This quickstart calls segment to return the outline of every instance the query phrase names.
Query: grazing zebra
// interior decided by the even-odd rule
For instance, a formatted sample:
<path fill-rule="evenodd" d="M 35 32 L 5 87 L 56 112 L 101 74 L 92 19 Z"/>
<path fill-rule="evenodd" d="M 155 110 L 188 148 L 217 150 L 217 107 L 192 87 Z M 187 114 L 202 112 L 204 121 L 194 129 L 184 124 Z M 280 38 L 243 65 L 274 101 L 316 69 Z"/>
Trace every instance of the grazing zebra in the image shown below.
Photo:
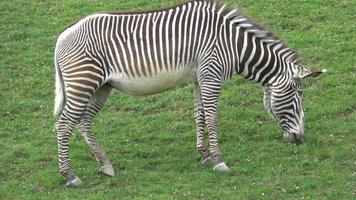
<path fill-rule="evenodd" d="M 99 112 L 113 88 L 129 95 L 144 96 L 159 93 L 183 84 L 193 83 L 195 96 L 194 116 L 197 129 L 197 149 L 201 155 L 203 164 L 211 164 L 216 171 L 230 171 L 220 154 L 217 136 L 217 108 L 219 94 L 224 83 L 237 74 L 261 84 L 264 90 L 264 105 L 283 130 L 285 139 L 293 142 L 302 138 L 304 134 L 304 115 L 302 107 L 302 89 L 300 81 L 304 77 L 317 76 L 325 71 L 307 69 L 298 65 L 296 53 L 285 45 L 281 39 L 237 11 L 214 1 L 194 0 L 171 8 L 157 11 L 129 13 L 103 13 L 91 15 L 72 25 L 59 35 L 55 50 L 56 80 L 55 116 L 60 115 L 56 125 L 58 138 L 59 169 L 61 174 L 66 177 L 68 186 L 77 186 L 83 182 L 70 170 L 68 145 L 72 130 L 77 124 L 86 141 L 91 147 L 101 166 L 101 172 L 114 177 L 114 170 L 105 152 L 91 131 L 93 118 Z M 209 143 L 209 151 L 205 144 L 205 127 L 207 127 Z"/>

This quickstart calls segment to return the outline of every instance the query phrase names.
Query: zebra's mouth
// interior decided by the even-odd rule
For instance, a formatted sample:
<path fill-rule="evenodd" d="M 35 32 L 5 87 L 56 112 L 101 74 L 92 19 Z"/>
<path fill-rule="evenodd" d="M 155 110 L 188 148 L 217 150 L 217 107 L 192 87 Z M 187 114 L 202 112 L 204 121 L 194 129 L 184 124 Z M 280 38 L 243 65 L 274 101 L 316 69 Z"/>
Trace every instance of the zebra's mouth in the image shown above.
<path fill-rule="evenodd" d="M 289 141 L 287 142 L 296 143 L 301 142 L 304 136 L 303 134 L 293 133 L 285 132 L 283 136 L 285 140 Z"/>

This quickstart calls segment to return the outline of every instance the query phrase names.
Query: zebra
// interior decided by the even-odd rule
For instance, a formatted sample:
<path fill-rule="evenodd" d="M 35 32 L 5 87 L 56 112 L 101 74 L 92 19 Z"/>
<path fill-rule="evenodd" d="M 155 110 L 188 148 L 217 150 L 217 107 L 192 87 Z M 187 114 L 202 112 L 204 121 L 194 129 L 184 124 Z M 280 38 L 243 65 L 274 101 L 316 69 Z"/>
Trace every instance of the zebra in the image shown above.
<path fill-rule="evenodd" d="M 94 117 L 100 110 L 114 88 L 127 95 L 138 96 L 145 96 L 160 93 L 180 85 L 194 84 L 194 115 L 197 137 L 196 147 L 201 157 L 201 163 L 211 165 L 215 171 L 226 172 L 231 170 L 226 164 L 220 151 L 217 135 L 217 108 L 219 96 L 222 86 L 234 76 L 238 75 L 260 84 L 264 91 L 263 103 L 267 110 L 283 130 L 285 139 L 292 142 L 302 139 L 304 132 L 304 113 L 302 107 L 302 91 L 301 78 L 318 76 L 326 71 L 303 67 L 299 64 L 296 52 L 290 48 L 277 36 L 235 9 L 212 0 L 192 0 L 173 7 L 161 10 L 142 12 L 104 12 L 90 15 L 66 28 L 58 37 L 54 54 L 56 75 L 54 116 L 58 117 L 56 124 L 58 143 L 59 171 L 66 179 L 66 186 L 80 186 L 82 182 L 69 167 L 69 140 L 73 129 L 77 126 L 99 162 L 101 172 L 110 176 L 115 175 L 111 162 L 91 130 Z M 209 148 L 204 144 L 207 137 L 209 142 Z"/>

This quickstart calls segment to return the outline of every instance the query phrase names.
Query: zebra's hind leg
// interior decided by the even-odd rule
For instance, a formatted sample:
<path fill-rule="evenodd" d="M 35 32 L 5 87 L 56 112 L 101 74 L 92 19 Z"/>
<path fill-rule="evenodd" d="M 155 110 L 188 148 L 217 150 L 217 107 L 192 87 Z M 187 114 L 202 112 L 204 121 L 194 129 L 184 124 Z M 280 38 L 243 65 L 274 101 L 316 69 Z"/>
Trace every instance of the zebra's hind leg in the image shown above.
<path fill-rule="evenodd" d="M 216 171 L 226 172 L 230 171 L 229 167 L 225 163 L 220 153 L 217 135 L 217 112 L 218 100 L 221 87 L 221 82 L 217 81 L 212 78 L 211 80 L 207 81 L 203 81 L 201 84 L 201 93 L 203 104 L 205 117 L 205 121 L 208 129 L 209 134 L 210 152 L 211 157 L 214 168 L 212 168 Z"/>
<path fill-rule="evenodd" d="M 68 96 L 68 101 L 61 115 L 56 124 L 57 130 L 58 148 L 59 166 L 59 170 L 60 174 L 67 178 L 66 186 L 75 187 L 81 185 L 82 181 L 74 174 L 70 168 L 69 161 L 69 140 L 72 133 L 73 129 L 78 122 L 84 112 L 86 106 L 86 102 L 74 102 L 76 101 L 71 102 L 70 96 Z"/>
<path fill-rule="evenodd" d="M 82 135 L 87 143 L 91 148 L 94 154 L 96 159 L 100 164 L 100 171 L 105 174 L 111 176 L 115 175 L 111 162 L 108 158 L 106 153 L 99 143 L 92 131 L 92 123 L 95 116 L 101 109 L 106 100 L 110 94 L 112 90 L 111 85 L 106 84 L 99 88 L 90 100 L 87 107 L 85 112 L 79 124 L 80 131 Z"/>
<path fill-rule="evenodd" d="M 78 62 L 84 57 L 78 57 L 70 62 L 78 64 L 63 64 L 63 68 L 62 73 L 65 97 L 66 97 L 65 106 L 57 123 L 58 146 L 59 168 L 60 173 L 67 178 L 66 186 L 75 187 L 81 185 L 82 181 L 71 171 L 69 163 L 69 140 L 74 127 L 79 124 L 87 108 L 89 102 L 95 92 L 102 84 L 103 78 L 99 72 L 96 76 L 90 75 L 98 71 L 97 68 L 93 67 L 93 63 L 86 65 L 88 61 Z M 81 69 L 81 74 L 77 71 Z M 88 75 L 91 70 L 92 72 L 88 77 Z"/>
<path fill-rule="evenodd" d="M 197 131 L 197 149 L 201 156 L 201 164 L 207 164 L 211 163 L 211 159 L 210 154 L 208 150 L 205 145 L 205 118 L 202 100 L 201 98 L 201 94 L 199 85 L 196 82 L 194 89 L 195 100 L 194 103 L 194 115 Z"/>

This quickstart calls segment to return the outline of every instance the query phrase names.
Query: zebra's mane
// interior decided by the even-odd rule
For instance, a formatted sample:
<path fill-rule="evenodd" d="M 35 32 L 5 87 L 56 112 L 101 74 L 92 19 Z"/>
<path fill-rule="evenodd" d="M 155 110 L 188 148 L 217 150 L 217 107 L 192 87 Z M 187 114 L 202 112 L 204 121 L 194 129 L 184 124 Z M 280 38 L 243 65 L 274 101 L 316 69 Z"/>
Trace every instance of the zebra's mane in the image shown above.
<path fill-rule="evenodd" d="M 210 0 L 197 0 L 200 1 L 205 1 L 217 3 L 217 8 L 219 13 L 220 12 L 225 18 L 225 19 L 229 21 L 240 28 L 252 34 L 257 38 L 258 38 L 262 41 L 268 43 L 277 44 L 281 45 L 281 49 L 285 49 L 292 54 L 289 57 L 289 61 L 295 64 L 299 63 L 297 52 L 286 45 L 284 41 L 278 36 L 274 33 L 268 30 L 254 20 L 251 19 L 241 12 L 234 8 L 229 7 L 227 4 L 223 4 L 218 1 Z"/>

